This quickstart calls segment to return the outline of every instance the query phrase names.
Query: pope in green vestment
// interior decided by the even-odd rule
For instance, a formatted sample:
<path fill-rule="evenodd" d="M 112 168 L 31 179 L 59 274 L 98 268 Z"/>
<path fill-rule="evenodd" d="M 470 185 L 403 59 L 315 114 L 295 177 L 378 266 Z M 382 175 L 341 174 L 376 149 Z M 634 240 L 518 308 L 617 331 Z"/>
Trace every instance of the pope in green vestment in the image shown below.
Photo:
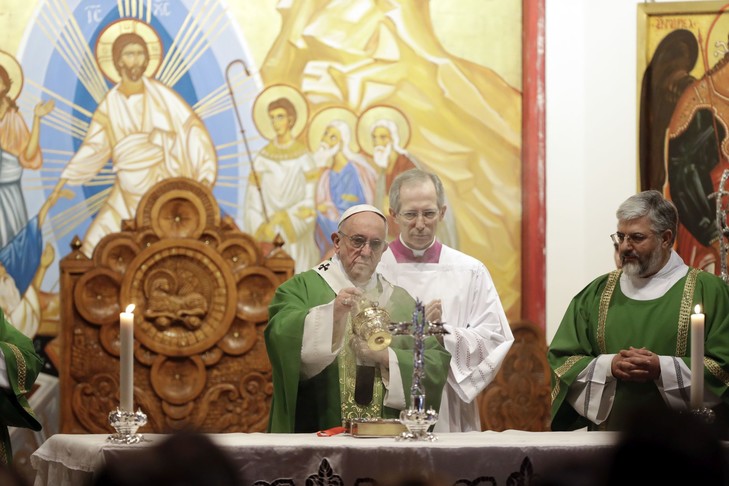
<path fill-rule="evenodd" d="M 26 396 L 42 367 L 42 359 L 35 351 L 32 341 L 9 323 L 0 308 L 0 350 L 4 358 L 5 366 L 9 387 L 0 387 L 0 461 L 6 464 L 12 463 L 12 453 L 8 426 L 28 428 L 36 431 L 41 429 L 41 424 L 37 419 L 28 402 Z"/>
<path fill-rule="evenodd" d="M 397 370 L 390 369 L 388 388 L 379 370 L 371 405 L 364 407 L 354 404 L 353 358 L 346 343 L 346 335 L 341 346 L 330 353 L 324 348 L 322 362 L 307 374 L 302 372 L 302 349 L 305 326 L 332 326 L 332 302 L 342 288 L 352 285 L 336 256 L 313 269 L 297 275 L 278 288 L 269 308 L 269 322 L 265 332 L 265 340 L 273 371 L 274 392 L 268 431 L 277 433 L 314 432 L 342 425 L 343 418 L 398 418 L 401 410 L 409 407 L 413 368 L 413 336 L 394 336 L 389 347 L 396 357 Z M 450 355 L 432 335 L 424 340 L 425 376 L 424 383 L 427 407 L 438 410 L 450 363 Z M 394 286 L 376 273 L 372 278 L 367 294 L 389 313 L 393 322 L 411 321 L 416 302 L 404 289 Z M 403 394 L 394 403 L 388 403 L 388 396 L 397 396 Z"/>
<path fill-rule="evenodd" d="M 673 271 L 683 274 L 659 297 L 639 300 L 625 296 L 620 269 L 597 278 L 573 298 L 550 345 L 548 358 L 552 372 L 552 430 L 572 430 L 588 426 L 592 430 L 621 430 L 631 411 L 639 408 L 662 407 L 684 410 L 689 407 L 690 389 L 690 316 L 698 303 L 705 315 L 705 346 L 704 369 L 705 404 L 724 408 L 729 400 L 729 286 L 718 276 L 685 265 L 678 255 L 672 252 L 671 259 L 655 280 L 668 280 Z M 659 356 L 662 374 L 657 380 L 637 381 L 616 380 L 609 376 L 603 383 L 601 374 L 593 371 L 602 357 L 606 357 L 606 367 L 613 355 L 630 347 L 645 348 Z M 578 412 L 568 398 L 579 374 L 587 373 L 589 383 L 583 393 Z"/>

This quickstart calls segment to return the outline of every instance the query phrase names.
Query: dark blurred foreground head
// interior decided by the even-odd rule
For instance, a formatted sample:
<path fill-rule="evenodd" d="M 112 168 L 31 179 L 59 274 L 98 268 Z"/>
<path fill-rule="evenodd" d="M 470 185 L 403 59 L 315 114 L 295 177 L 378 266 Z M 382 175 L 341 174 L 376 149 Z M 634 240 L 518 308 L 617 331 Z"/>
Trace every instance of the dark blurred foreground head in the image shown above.
<path fill-rule="evenodd" d="M 192 432 L 180 432 L 172 435 L 160 443 L 145 449 L 139 449 L 111 458 L 99 472 L 95 480 L 94 486 L 236 486 L 240 484 L 237 468 L 229 456 L 206 435 Z"/>
<path fill-rule="evenodd" d="M 729 484 L 729 476 L 727 472 L 727 464 L 721 438 L 726 431 L 721 430 L 721 421 L 710 424 L 700 416 L 686 412 L 679 412 L 665 408 L 639 411 L 632 416 L 628 426 L 621 436 L 621 440 L 616 450 L 608 476 L 608 485 L 683 484 L 692 484 L 705 486 Z"/>
<path fill-rule="evenodd" d="M 627 418 L 626 427 L 620 434 L 619 439 L 612 453 L 603 453 L 577 460 L 567 457 L 538 472 L 532 484 L 536 486 L 625 486 L 674 485 L 729 486 L 729 476 L 727 472 L 727 462 L 721 438 L 728 431 L 722 430 L 726 421 L 718 420 L 712 424 L 691 413 L 675 411 L 661 407 L 660 409 L 638 410 Z"/>

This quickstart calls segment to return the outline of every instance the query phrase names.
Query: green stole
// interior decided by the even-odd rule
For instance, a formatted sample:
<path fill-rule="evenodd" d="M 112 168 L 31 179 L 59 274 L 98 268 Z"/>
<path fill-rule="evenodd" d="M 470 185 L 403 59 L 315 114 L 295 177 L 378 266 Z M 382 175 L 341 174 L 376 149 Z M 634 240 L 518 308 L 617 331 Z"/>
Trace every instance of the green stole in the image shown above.
<path fill-rule="evenodd" d="M 356 356 L 348 345 L 353 335 L 351 321 L 351 314 L 347 318 L 346 330 L 343 347 L 337 358 L 337 362 L 339 369 L 339 383 L 342 421 L 361 418 L 378 418 L 382 416 L 382 410 L 384 394 L 384 387 L 379 366 L 375 367 L 375 376 L 371 403 L 365 406 L 358 404 L 354 398 L 356 375 Z M 344 288 L 353 287 L 352 283 L 341 270 L 340 264 L 331 261 L 331 267 L 326 270 L 319 267 L 314 268 L 337 295 Z M 378 279 L 372 289 L 365 292 L 366 297 L 377 302 L 384 307 L 388 302 L 392 293 L 392 288 L 384 287 Z"/>

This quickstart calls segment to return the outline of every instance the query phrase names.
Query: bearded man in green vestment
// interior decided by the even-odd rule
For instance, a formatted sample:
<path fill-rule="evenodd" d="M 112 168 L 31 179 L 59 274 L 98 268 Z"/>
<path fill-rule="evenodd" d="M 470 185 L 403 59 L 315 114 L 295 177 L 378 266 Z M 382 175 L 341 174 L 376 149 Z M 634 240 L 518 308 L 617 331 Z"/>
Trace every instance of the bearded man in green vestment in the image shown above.
<path fill-rule="evenodd" d="M 42 367 L 43 361 L 35 351 L 32 341 L 9 323 L 0 308 L 0 460 L 5 464 L 12 464 L 12 452 L 8 426 L 28 428 L 36 431 L 41 429 L 41 425 L 34 414 L 27 400 L 26 396 Z"/>
<path fill-rule="evenodd" d="M 376 304 L 389 313 L 391 322 L 411 321 L 416 302 L 404 289 L 394 286 L 375 271 L 386 246 L 387 224 L 384 214 L 375 207 L 364 204 L 350 207 L 341 215 L 337 232 L 331 234 L 335 255 L 311 270 L 296 275 L 278 288 L 269 308 L 269 322 L 264 334 L 268 355 L 272 365 L 274 391 L 268 431 L 276 433 L 314 432 L 342 425 L 343 420 L 363 418 L 397 418 L 401 410 L 409 407 L 413 370 L 413 336 L 393 336 L 389 347 L 372 351 L 365 340 L 352 332 L 351 317 L 360 310 L 361 302 Z M 438 409 L 450 362 L 450 355 L 434 336 L 424 340 L 424 362 L 425 376 L 421 383 L 425 387 L 426 407 Z M 374 379 L 359 379 L 370 374 L 359 374 L 361 369 L 371 370 Z"/>
<path fill-rule="evenodd" d="M 729 402 L 729 288 L 720 277 L 688 266 L 673 249 L 678 223 L 676 207 L 656 190 L 631 195 L 617 210 L 617 232 L 611 236 L 619 246 L 621 268 L 597 278 L 573 298 L 549 347 L 548 358 L 552 373 L 552 430 L 571 430 L 587 427 L 591 430 L 622 430 L 636 411 L 664 408 L 690 410 L 691 380 L 690 357 L 690 317 L 696 305 L 700 305 L 705 315 L 703 375 L 704 391 L 702 407 L 717 409 L 722 417 Z"/>

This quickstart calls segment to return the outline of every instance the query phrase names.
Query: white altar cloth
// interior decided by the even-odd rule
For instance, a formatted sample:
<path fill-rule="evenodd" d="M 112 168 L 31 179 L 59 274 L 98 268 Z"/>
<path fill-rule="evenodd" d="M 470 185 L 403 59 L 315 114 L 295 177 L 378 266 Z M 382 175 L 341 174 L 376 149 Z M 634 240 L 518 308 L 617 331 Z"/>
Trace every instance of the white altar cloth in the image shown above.
<path fill-rule="evenodd" d="M 318 477 L 338 476 L 344 486 L 380 483 L 398 473 L 413 471 L 434 473 L 448 484 L 478 484 L 493 478 L 493 484 L 505 485 L 508 481 L 531 476 L 547 469 L 560 461 L 587 461 L 608 457 L 619 436 L 610 432 L 530 432 L 509 430 L 504 432 L 442 433 L 435 442 L 397 441 L 393 438 L 358 438 L 343 434 L 330 437 L 320 437 L 315 434 L 276 434 L 252 433 L 210 434 L 211 438 L 230 455 L 238 466 L 245 485 L 287 484 L 293 486 L 302 486 Z M 48 439 L 31 457 L 31 462 L 37 473 L 35 486 L 82 486 L 92 483 L 94 473 L 106 462 L 123 456 L 126 451 L 149 447 L 168 436 L 158 434 L 146 434 L 144 442 L 132 445 L 118 445 L 107 442 L 107 435 L 86 435 L 56 434 Z"/>

